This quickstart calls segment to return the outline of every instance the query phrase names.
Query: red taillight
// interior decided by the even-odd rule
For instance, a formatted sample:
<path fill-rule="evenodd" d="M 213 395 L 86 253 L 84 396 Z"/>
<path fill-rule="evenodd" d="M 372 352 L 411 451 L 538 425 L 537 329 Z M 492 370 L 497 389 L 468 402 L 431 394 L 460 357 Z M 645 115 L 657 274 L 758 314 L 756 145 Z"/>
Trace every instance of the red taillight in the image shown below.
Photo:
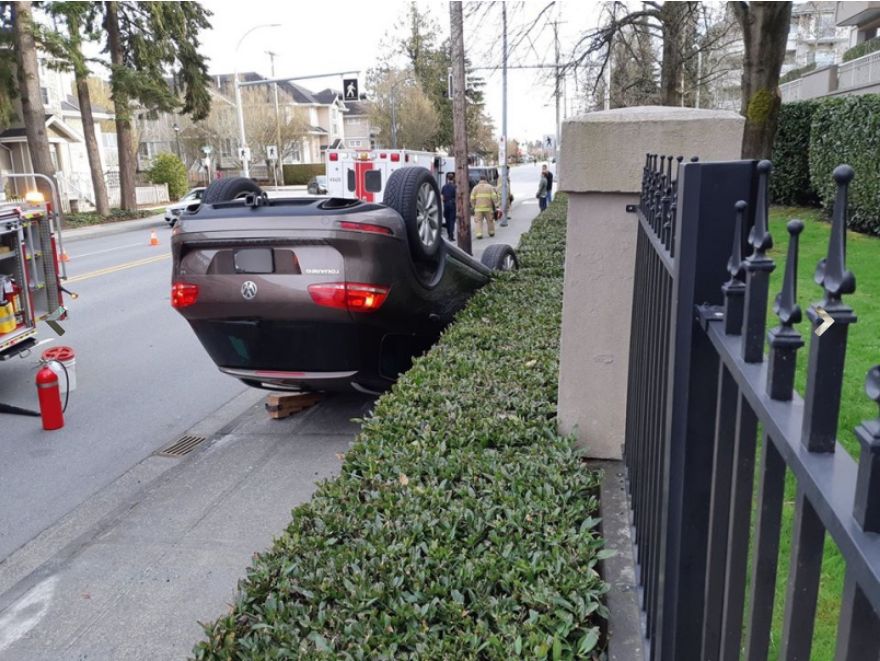
<path fill-rule="evenodd" d="M 393 162 L 399 162 L 400 160 L 400 154 L 398 153 L 391 153 L 390 156 L 390 160 Z"/>
<path fill-rule="evenodd" d="M 197 300 L 199 292 L 198 286 L 189 283 L 177 282 L 172 285 L 171 296 L 171 305 L 175 308 L 183 308 L 194 304 Z"/>
<path fill-rule="evenodd" d="M 329 155 L 329 160 L 332 161 L 338 161 L 339 156 L 338 153 L 332 153 L 332 151 Z"/>
<path fill-rule="evenodd" d="M 308 290 L 314 302 L 320 305 L 340 309 L 345 309 L 352 312 L 371 312 L 380 308 L 387 298 L 389 291 L 389 287 L 360 283 L 345 282 L 347 283 L 328 283 L 309 285 Z"/>
<path fill-rule="evenodd" d="M 338 225 L 341 229 L 367 232 L 381 234 L 392 235 L 393 233 L 390 228 L 379 225 L 348 221 L 339 221 Z"/>
<path fill-rule="evenodd" d="M 379 156 L 380 159 L 385 159 L 387 155 L 384 153 L 380 153 Z"/>

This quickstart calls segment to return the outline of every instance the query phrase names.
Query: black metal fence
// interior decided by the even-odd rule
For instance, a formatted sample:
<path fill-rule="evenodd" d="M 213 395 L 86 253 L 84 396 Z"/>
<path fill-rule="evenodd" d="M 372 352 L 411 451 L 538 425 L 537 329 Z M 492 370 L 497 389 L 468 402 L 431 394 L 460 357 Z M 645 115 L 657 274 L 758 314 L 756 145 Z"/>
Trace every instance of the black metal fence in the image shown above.
<path fill-rule="evenodd" d="M 844 164 L 833 172 L 838 187 L 827 256 L 816 269 L 816 281 L 824 290 L 823 300 L 809 307 L 810 337 L 805 398 L 793 392 L 797 352 L 805 343 L 794 327 L 803 317 L 795 294 L 800 220 L 787 224 L 790 236 L 783 285 L 774 306 L 780 324 L 766 334 L 770 355 L 764 356 L 769 277 L 776 265 L 766 254 L 773 244 L 768 228 L 768 162 L 683 163 L 682 158 L 647 155 L 638 218 L 625 452 L 647 647 L 654 660 L 766 659 L 768 653 L 775 593 L 786 471 L 790 471 L 797 485 L 780 659 L 809 659 L 826 531 L 838 546 L 846 564 L 835 658 L 851 661 L 880 657 L 880 416 L 855 429 L 863 449 L 857 463 L 836 440 L 848 326 L 857 319 L 842 297 L 855 291 L 855 278 L 845 267 L 847 188 L 854 171 Z M 867 395 L 880 404 L 880 365 L 868 372 Z"/>

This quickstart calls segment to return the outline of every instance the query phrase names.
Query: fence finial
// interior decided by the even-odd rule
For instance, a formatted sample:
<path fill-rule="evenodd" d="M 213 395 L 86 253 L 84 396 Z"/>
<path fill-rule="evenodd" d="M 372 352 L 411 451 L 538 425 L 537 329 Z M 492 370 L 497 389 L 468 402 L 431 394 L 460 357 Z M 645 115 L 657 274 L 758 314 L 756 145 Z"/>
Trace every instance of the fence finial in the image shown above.
<path fill-rule="evenodd" d="M 805 227 L 802 221 L 795 219 L 788 223 L 789 240 L 786 265 L 782 289 L 775 299 L 774 310 L 781 323 L 767 334 L 770 347 L 766 392 L 771 399 L 788 402 L 792 396 L 796 363 L 796 352 L 805 344 L 801 336 L 792 326 L 802 320 L 802 313 L 796 299 L 796 290 L 799 235 Z"/>
<path fill-rule="evenodd" d="M 745 212 L 748 206 L 747 202 L 740 200 L 735 204 L 736 216 L 733 243 L 730 257 L 727 264 L 727 270 L 730 275 L 730 282 L 741 277 L 743 268 L 742 247 L 742 228 L 745 221 Z"/>
<path fill-rule="evenodd" d="M 767 160 L 762 160 L 757 164 L 758 180 L 758 186 L 755 210 L 755 221 L 749 236 L 749 243 L 754 248 L 755 257 L 761 258 L 772 246 L 772 238 L 768 230 L 768 213 L 769 209 L 768 182 L 769 175 L 772 170 L 772 163 Z"/>
<path fill-rule="evenodd" d="M 865 532 L 880 532 L 880 412 L 878 417 L 872 420 L 862 422 L 856 429 L 856 435 L 861 445 L 853 515 Z M 868 371 L 865 383 L 865 392 L 880 408 L 880 364 Z"/>
<path fill-rule="evenodd" d="M 743 199 L 735 204 L 734 236 L 730 256 L 727 263 L 727 270 L 730 276 L 729 280 L 721 286 L 724 297 L 724 330 L 726 335 L 740 335 L 742 330 L 744 296 L 746 288 L 743 279 L 742 233 L 745 220 L 745 215 L 748 205 Z"/>
<path fill-rule="evenodd" d="M 826 307 L 840 303 L 843 295 L 854 293 L 856 288 L 855 276 L 845 267 L 848 186 L 854 177 L 854 170 L 847 164 L 837 166 L 833 173 L 837 188 L 832 218 L 832 226 L 828 249 L 827 257 L 819 262 L 815 274 L 815 280 L 825 291 L 824 303 Z"/>
<path fill-rule="evenodd" d="M 797 269 L 799 236 L 804 228 L 804 224 L 801 220 L 793 219 L 787 225 L 787 230 L 790 236 L 782 290 L 776 298 L 774 305 L 774 311 L 779 318 L 782 326 L 789 328 L 794 324 L 800 323 L 802 319 L 802 311 L 796 300 L 797 292 Z"/>

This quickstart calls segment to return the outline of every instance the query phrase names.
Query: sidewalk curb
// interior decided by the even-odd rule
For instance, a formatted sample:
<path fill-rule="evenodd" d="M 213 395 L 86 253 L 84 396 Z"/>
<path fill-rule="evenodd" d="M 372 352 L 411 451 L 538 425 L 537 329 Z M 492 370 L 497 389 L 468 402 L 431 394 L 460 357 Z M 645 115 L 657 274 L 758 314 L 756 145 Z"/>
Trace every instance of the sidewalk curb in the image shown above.
<path fill-rule="evenodd" d="M 152 228 L 167 226 L 160 212 L 153 216 L 141 219 L 120 221 L 79 228 L 62 230 L 62 242 L 66 244 L 93 238 L 116 235 L 132 231 L 153 229 Z"/>
<path fill-rule="evenodd" d="M 51 574 L 60 560 L 74 556 L 83 545 L 95 538 L 97 532 L 110 525 L 136 505 L 143 495 L 162 481 L 187 468 L 189 461 L 210 448 L 232 428 L 244 416 L 265 397 L 265 391 L 250 388 L 222 404 L 216 410 L 181 433 L 161 444 L 152 452 L 16 550 L 0 562 L 0 613 L 42 579 Z M 208 437 L 197 450 L 181 458 L 161 457 L 156 454 L 175 440 L 186 435 L 199 435 Z"/>

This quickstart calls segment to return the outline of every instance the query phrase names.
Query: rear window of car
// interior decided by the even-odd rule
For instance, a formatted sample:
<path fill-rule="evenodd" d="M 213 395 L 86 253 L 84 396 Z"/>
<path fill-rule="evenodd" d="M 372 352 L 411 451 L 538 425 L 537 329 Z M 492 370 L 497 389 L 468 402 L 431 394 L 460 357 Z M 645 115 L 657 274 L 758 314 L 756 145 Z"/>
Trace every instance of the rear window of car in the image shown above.
<path fill-rule="evenodd" d="M 380 192 L 382 189 L 382 178 L 381 171 L 377 170 L 370 170 L 365 173 L 365 181 L 364 183 L 366 191 L 374 193 Z"/>

